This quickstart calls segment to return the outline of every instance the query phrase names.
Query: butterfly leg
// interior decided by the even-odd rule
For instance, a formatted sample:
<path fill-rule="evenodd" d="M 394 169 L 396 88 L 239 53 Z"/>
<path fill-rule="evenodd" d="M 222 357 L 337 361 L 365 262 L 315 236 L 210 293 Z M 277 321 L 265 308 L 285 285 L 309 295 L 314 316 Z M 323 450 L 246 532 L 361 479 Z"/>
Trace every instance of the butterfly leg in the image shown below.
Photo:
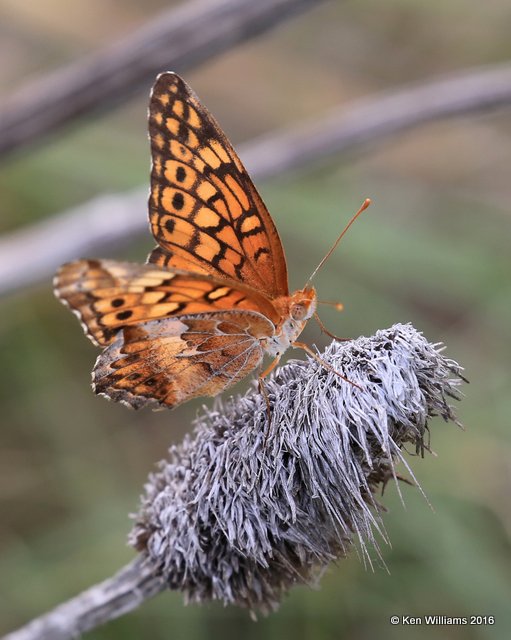
<path fill-rule="evenodd" d="M 269 375 L 278 364 L 280 361 L 281 357 L 280 355 L 276 357 L 275 357 L 273 361 L 270 364 L 259 376 L 259 381 L 260 381 Z"/>
<path fill-rule="evenodd" d="M 330 332 L 325 326 L 317 313 L 318 312 L 314 312 L 314 317 L 318 324 L 319 324 L 321 331 L 330 337 L 338 341 L 348 341 L 351 339 L 349 338 L 342 338 L 335 335 Z"/>
<path fill-rule="evenodd" d="M 363 391 L 363 388 L 359 385 L 350 380 L 337 371 L 329 364 L 325 361 L 318 355 L 305 343 L 294 341 L 296 342 L 291 343 L 294 348 L 300 348 L 304 350 L 308 354 L 312 357 L 320 364 L 325 368 L 338 376 L 345 381 Z"/>

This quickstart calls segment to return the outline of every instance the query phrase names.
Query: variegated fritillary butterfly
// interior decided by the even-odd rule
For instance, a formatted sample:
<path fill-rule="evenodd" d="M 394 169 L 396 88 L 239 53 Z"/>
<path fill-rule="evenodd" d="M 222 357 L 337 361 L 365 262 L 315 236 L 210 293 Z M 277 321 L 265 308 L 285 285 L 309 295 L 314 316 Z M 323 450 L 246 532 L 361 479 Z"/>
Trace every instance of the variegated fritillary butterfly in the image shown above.
<path fill-rule="evenodd" d="M 105 347 L 93 370 L 94 392 L 136 408 L 150 404 L 172 407 L 198 396 L 215 395 L 237 382 L 262 363 L 265 352 L 275 358 L 264 374 L 268 373 L 289 346 L 304 346 L 295 341 L 318 304 L 314 287 L 308 286 L 289 295 L 285 255 L 275 225 L 246 171 L 220 127 L 184 81 L 174 73 L 166 72 L 158 76 L 150 97 L 149 128 L 153 164 L 149 205 L 150 227 L 158 245 L 150 254 L 146 265 L 108 260 L 81 260 L 62 265 L 55 278 L 55 295 L 79 317 L 85 332 L 95 345 Z"/>

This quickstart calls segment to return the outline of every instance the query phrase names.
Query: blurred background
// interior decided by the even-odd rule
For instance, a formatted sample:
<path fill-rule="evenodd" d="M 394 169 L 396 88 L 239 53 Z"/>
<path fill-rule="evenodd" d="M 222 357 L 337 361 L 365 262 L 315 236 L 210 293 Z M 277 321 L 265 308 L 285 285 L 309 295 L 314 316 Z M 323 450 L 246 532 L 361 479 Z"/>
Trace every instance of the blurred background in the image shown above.
<path fill-rule="evenodd" d="M 257 184 L 278 226 L 286 251 L 292 288 L 300 287 L 365 196 L 375 202 L 352 229 L 315 282 L 321 299 L 342 300 L 346 311 L 321 310 L 329 330 L 347 337 L 369 335 L 396 322 L 412 322 L 430 341 L 446 343 L 446 353 L 464 366 L 470 382 L 458 411 L 466 433 L 437 419 L 430 426 L 434 456 L 408 459 L 434 510 L 414 487 L 402 486 L 407 508 L 401 506 L 394 487 L 388 485 L 383 501 L 388 510 L 384 521 L 393 546 L 382 549 L 390 574 L 380 567 L 367 571 L 354 554 L 326 572 L 319 589 L 295 588 L 277 613 L 254 624 L 245 612 L 217 605 L 184 607 L 180 593 L 164 593 L 130 614 L 88 634 L 89 638 L 284 638 L 500 638 L 511 637 L 511 443 L 510 439 L 511 283 L 510 274 L 511 112 L 505 109 L 484 115 L 461 117 L 422 126 L 352 153 L 336 156 Z M 86 340 L 75 318 L 54 299 L 50 279 L 12 292 L 0 300 L 0 631 L 8 631 L 114 573 L 135 555 L 124 543 L 145 479 L 172 442 L 179 442 L 203 402 L 192 402 L 172 412 L 133 412 L 93 395 L 89 375 L 98 351 Z M 183 74 L 236 145 L 285 126 L 322 118 L 328 109 L 373 94 L 470 67 L 503 62 L 511 56 L 511 4 L 506 1 L 447 0 L 443 2 L 354 0 L 325 3 Z M 43 220 L 99 195 L 149 185 L 149 150 L 145 125 L 151 77 L 143 89 L 114 109 L 79 120 L 34 145 L 0 159 L 0 234 Z M 175 2 L 122 0 L 0 0 L 0 88 L 2 99 L 31 80 L 130 34 Z M 391 627 L 388 620 L 392 614 L 495 615 L 494 627 Z M 143 261 L 154 243 L 146 230 L 121 250 L 114 244 L 100 256 Z M 312 322 L 303 339 L 322 347 L 327 343 Z"/>

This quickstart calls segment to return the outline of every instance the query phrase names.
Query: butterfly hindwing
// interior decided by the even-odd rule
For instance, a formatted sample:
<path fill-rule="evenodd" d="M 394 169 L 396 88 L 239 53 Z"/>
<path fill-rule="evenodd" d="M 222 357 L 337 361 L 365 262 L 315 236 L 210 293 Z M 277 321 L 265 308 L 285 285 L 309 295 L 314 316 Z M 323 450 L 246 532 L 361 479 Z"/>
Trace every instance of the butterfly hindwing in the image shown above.
<path fill-rule="evenodd" d="M 153 162 L 149 206 L 149 215 L 152 232 L 159 245 L 148 258 L 149 262 L 172 268 L 205 273 L 218 277 L 240 282 L 257 290 L 271 299 L 288 294 L 286 263 L 281 243 L 273 221 L 242 164 L 220 127 L 184 81 L 174 73 L 167 72 L 159 76 L 154 86 L 150 101 L 149 126 Z"/>
<path fill-rule="evenodd" d="M 171 271 L 152 264 L 143 265 L 109 260 L 81 260 L 62 265 L 55 279 L 55 290 L 57 295 L 79 318 L 87 336 L 97 345 L 106 346 L 112 343 L 120 330 L 125 327 L 142 324 L 154 320 L 178 316 L 226 310 L 249 310 L 263 313 L 272 319 L 276 312 L 265 298 L 250 290 L 243 290 L 203 275 Z"/>
<path fill-rule="evenodd" d="M 262 362 L 263 350 L 259 338 L 271 333 L 273 325 L 260 314 L 248 311 L 219 311 L 210 313 L 148 322 L 142 325 L 126 327 L 98 358 L 93 373 L 93 385 L 95 392 L 124 403 L 134 408 L 155 404 L 171 408 L 192 398 L 207 395 L 214 396 L 239 381 Z"/>

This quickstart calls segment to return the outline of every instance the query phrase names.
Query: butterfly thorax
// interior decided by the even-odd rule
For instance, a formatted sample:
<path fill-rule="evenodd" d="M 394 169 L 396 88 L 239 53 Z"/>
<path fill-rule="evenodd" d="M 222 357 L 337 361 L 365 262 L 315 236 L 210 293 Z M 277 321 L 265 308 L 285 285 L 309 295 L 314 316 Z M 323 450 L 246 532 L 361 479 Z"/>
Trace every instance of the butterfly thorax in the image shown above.
<path fill-rule="evenodd" d="M 272 301 L 281 318 L 272 337 L 265 339 L 264 346 L 267 352 L 274 357 L 280 356 L 298 337 L 302 332 L 307 322 L 316 310 L 317 301 L 316 290 L 312 287 L 306 287 L 295 292 L 289 296 L 283 296 Z"/>

